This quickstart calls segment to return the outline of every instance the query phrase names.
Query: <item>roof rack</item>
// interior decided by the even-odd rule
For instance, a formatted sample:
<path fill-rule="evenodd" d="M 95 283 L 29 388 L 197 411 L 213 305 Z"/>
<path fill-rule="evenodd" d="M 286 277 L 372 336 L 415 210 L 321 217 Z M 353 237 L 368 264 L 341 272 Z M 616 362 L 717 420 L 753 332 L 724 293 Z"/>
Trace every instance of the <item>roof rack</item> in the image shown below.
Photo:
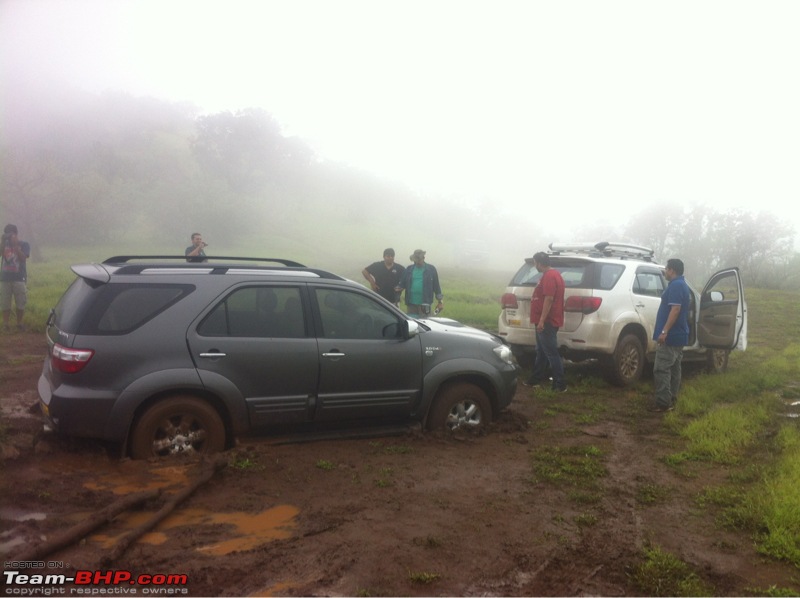
<path fill-rule="evenodd" d="M 188 262 L 185 255 L 122 255 L 108 258 L 101 264 L 117 267 L 115 274 L 120 275 L 151 273 L 173 274 L 177 273 L 238 274 L 265 272 L 290 276 L 314 276 L 325 279 L 344 280 L 342 277 L 324 270 L 307 267 L 295 261 L 279 258 L 266 258 L 219 256 L 203 256 L 203 262 Z M 264 262 L 278 264 L 278 266 L 267 266 Z M 235 262 L 252 262 L 252 264 Z"/>
<path fill-rule="evenodd" d="M 597 243 L 560 244 L 552 243 L 549 245 L 550 253 L 558 255 L 565 253 L 575 253 L 586 254 L 592 257 L 617 257 L 623 259 L 634 259 L 653 262 L 654 258 L 654 252 L 651 248 L 630 244 L 604 241 Z"/>
<path fill-rule="evenodd" d="M 103 261 L 104 264 L 113 264 L 126 263 L 133 260 L 179 260 L 187 264 L 202 264 L 210 260 L 225 261 L 229 262 L 232 261 L 268 262 L 281 264 L 287 267 L 305 268 L 306 266 L 297 262 L 280 258 L 265 258 L 245 257 L 223 256 L 203 256 L 203 262 L 191 260 L 184 255 L 121 255 L 110 257 Z"/>

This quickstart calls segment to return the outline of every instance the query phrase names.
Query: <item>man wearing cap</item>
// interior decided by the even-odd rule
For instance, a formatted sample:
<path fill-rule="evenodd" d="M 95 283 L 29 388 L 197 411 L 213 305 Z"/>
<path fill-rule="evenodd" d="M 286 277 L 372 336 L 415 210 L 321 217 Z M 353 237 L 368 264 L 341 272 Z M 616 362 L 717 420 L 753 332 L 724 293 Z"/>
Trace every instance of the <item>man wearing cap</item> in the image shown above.
<path fill-rule="evenodd" d="M 399 302 L 399 295 L 396 289 L 399 284 L 401 276 L 405 270 L 404 266 L 395 263 L 395 252 L 393 248 L 386 248 L 383 253 L 383 261 L 375 262 L 362 270 L 362 274 L 369 283 L 373 291 L 374 291 L 395 305 Z"/>
<path fill-rule="evenodd" d="M 23 319 L 27 298 L 26 278 L 27 280 L 26 262 L 30 255 L 30 245 L 26 242 L 19 240 L 17 227 L 12 224 L 6 224 L 2 238 L 2 257 L 0 261 L 0 311 L 2 311 L 3 327 L 5 332 L 10 332 L 10 318 L 12 297 L 16 308 L 16 322 L 18 330 L 23 331 Z"/>
<path fill-rule="evenodd" d="M 408 315 L 425 317 L 430 315 L 434 297 L 438 300 L 436 307 L 436 314 L 443 309 L 443 296 L 436 267 L 425 262 L 426 251 L 418 249 L 409 257 L 415 264 L 405 269 L 396 291 L 405 290 L 405 301 Z"/>

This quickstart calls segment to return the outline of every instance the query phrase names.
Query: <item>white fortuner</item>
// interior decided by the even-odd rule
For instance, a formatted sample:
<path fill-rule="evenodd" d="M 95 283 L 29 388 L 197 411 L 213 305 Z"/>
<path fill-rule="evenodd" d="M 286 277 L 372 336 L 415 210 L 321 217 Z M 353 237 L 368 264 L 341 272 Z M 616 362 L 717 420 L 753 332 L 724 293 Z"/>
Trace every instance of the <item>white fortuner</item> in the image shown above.
<path fill-rule="evenodd" d="M 565 323 L 558 333 L 558 342 L 562 356 L 573 361 L 595 358 L 604 364 L 607 377 L 617 385 L 630 385 L 640 378 L 646 360 L 652 361 L 656 348 L 653 333 L 661 295 L 667 285 L 662 266 L 654 262 L 652 249 L 626 244 L 602 242 L 596 244 L 550 245 L 551 265 L 561 273 L 565 283 Z M 734 349 L 745 350 L 747 340 L 747 309 L 738 268 L 731 268 L 715 273 L 700 294 L 691 285 L 690 344 L 684 349 L 684 360 L 705 360 L 710 371 L 720 372 L 726 370 L 730 351 Z M 498 324 L 499 333 L 509 344 L 522 365 L 530 365 L 535 349 L 535 332 L 530 323 L 530 298 L 540 276 L 534 266 L 532 258 L 526 258 L 524 264 L 514 276 L 501 300 L 502 308 Z"/>

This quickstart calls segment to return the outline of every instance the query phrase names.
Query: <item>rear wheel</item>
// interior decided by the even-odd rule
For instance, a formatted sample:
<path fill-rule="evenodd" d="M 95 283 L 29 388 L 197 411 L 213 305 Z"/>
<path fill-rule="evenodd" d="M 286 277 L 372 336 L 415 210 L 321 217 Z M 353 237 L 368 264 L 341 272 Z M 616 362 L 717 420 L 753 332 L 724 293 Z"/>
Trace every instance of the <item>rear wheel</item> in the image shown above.
<path fill-rule="evenodd" d="M 428 418 L 427 426 L 429 430 L 440 430 L 446 432 L 479 432 L 485 430 L 491 421 L 491 404 L 486 394 L 478 386 L 468 383 L 457 383 L 446 387 L 440 391 L 435 400 Z"/>
<path fill-rule="evenodd" d="M 641 342 L 635 334 L 627 334 L 620 339 L 612 356 L 606 360 L 606 374 L 610 382 L 619 386 L 628 386 L 634 384 L 641 378 L 645 361 L 645 353 Z"/>
<path fill-rule="evenodd" d="M 706 354 L 706 371 L 709 373 L 724 373 L 727 369 L 730 351 L 722 349 L 709 349 Z"/>
<path fill-rule="evenodd" d="M 156 457 L 167 457 L 182 454 L 196 454 L 220 452 L 225 448 L 226 435 L 224 425 L 217 411 L 207 402 L 192 396 L 177 396 L 163 400 L 148 408 L 136 424 L 131 437 L 131 456 L 135 459 L 146 459 Z"/>

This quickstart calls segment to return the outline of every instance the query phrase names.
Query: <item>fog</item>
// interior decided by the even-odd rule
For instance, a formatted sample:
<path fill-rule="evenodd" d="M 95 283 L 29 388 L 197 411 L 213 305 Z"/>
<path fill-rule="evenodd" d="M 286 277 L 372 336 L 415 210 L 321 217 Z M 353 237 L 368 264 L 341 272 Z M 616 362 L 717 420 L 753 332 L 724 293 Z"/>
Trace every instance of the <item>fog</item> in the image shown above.
<path fill-rule="evenodd" d="M 556 3 L 520 2 L 198 2 L 5 0 L 0 6 L 3 179 L 2 218 L 19 221 L 22 233 L 42 245 L 81 242 L 184 247 L 191 232 L 199 229 L 215 247 L 273 253 L 322 265 L 341 260 L 366 265 L 390 245 L 403 257 L 422 247 L 436 265 L 515 269 L 520 260 L 554 241 L 618 240 L 649 244 L 665 252 L 694 251 L 698 269 L 729 264 L 754 252 L 772 265 L 800 247 L 800 144 L 800 78 L 794 75 L 800 50 L 800 5 L 793 2 Z M 744 229 L 754 238 L 749 245 L 734 237 Z"/>

